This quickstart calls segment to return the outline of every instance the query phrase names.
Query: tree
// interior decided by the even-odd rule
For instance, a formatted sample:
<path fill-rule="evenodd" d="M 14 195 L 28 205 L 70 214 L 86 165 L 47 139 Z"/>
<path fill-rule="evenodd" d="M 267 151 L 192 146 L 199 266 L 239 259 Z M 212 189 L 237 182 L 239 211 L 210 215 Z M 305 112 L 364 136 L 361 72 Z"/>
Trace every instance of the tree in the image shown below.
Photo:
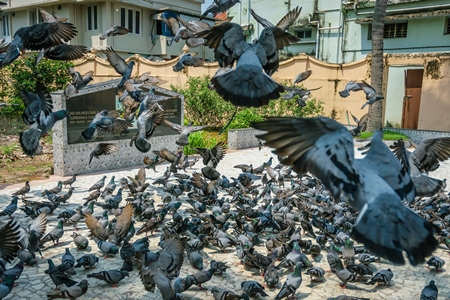
<path fill-rule="evenodd" d="M 384 45 L 383 41 L 384 25 L 388 0 L 376 0 L 372 26 L 372 52 L 371 75 L 371 86 L 380 94 L 382 93 L 383 75 L 383 68 L 384 64 L 383 57 L 384 52 L 383 49 Z M 367 131 L 373 131 L 382 128 L 382 101 L 377 101 L 369 107 L 369 115 L 370 117 L 368 123 Z"/>

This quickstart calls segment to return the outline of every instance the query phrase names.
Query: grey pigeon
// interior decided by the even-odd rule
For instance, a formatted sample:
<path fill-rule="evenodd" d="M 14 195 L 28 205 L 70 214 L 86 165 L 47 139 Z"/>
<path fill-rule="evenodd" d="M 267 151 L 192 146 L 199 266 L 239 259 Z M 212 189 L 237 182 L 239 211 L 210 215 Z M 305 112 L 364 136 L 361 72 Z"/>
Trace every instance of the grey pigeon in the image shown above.
<path fill-rule="evenodd" d="M 201 20 L 206 17 L 209 13 L 218 13 L 227 11 L 229 9 L 235 5 L 235 4 L 240 3 L 240 0 L 214 0 L 213 2 L 205 11 L 201 16 L 199 20 Z"/>
<path fill-rule="evenodd" d="M 49 295 L 48 294 L 48 299 L 62 298 L 75 299 L 83 295 L 87 292 L 88 287 L 88 283 L 86 279 L 83 279 L 77 284 L 69 287 L 65 290 L 57 294 Z"/>
<path fill-rule="evenodd" d="M 89 71 L 83 75 L 82 75 L 72 67 L 69 67 L 68 71 L 70 75 L 72 78 L 72 84 L 75 88 L 77 94 L 79 90 L 80 90 L 84 89 L 90 82 L 94 80 L 92 76 L 93 76 L 94 71 Z"/>
<path fill-rule="evenodd" d="M 127 64 L 124 59 L 119 56 L 114 50 L 112 47 L 108 47 L 105 52 L 108 61 L 115 71 L 121 75 L 122 75 L 122 78 L 120 82 L 117 87 L 120 89 L 122 88 L 125 82 L 131 78 L 132 71 L 135 64 L 135 60 L 132 60 Z"/>
<path fill-rule="evenodd" d="M 296 290 L 299 288 L 302 282 L 302 277 L 301 273 L 302 263 L 297 263 L 295 267 L 294 272 L 288 275 L 285 282 L 282 287 L 281 289 L 275 298 L 275 300 L 282 299 L 290 296 L 295 297 Z"/>
<path fill-rule="evenodd" d="M 118 133 L 126 130 L 132 126 L 131 122 L 123 119 L 116 118 L 118 112 L 112 111 L 103 110 L 97 113 L 89 125 L 87 129 L 84 130 L 81 134 L 85 140 L 89 141 L 95 138 L 96 131 L 97 129 L 102 131 L 109 132 L 113 132 Z"/>
<path fill-rule="evenodd" d="M 218 61 L 221 69 L 211 79 L 211 83 L 214 90 L 226 100 L 237 106 L 254 107 L 259 107 L 268 104 L 269 100 L 275 99 L 279 98 L 280 94 L 285 89 L 280 85 L 269 77 L 278 69 L 279 62 L 278 51 L 292 43 L 298 41 L 297 38 L 277 27 L 270 27 L 263 29 L 257 42 L 251 45 L 245 42 L 245 38 L 241 26 L 237 24 L 228 22 L 213 27 L 196 35 L 207 40 L 205 44 L 211 48 L 215 49 L 215 57 Z M 236 68 L 231 67 L 237 59 Z"/>
<path fill-rule="evenodd" d="M 438 298 L 438 289 L 436 285 L 434 280 L 431 280 L 429 284 L 422 289 L 420 296 L 420 300 L 437 300 Z"/>
<path fill-rule="evenodd" d="M 35 259 L 35 252 L 37 251 L 42 255 L 39 247 L 40 241 L 44 234 L 46 230 L 48 221 L 46 217 L 46 213 L 44 211 L 32 221 L 28 225 L 26 229 L 22 230 L 21 242 L 23 249 L 28 249 L 31 254 Z"/>
<path fill-rule="evenodd" d="M 365 114 L 359 119 L 352 114 L 350 112 L 350 114 L 357 125 L 357 127 L 353 129 L 349 130 L 353 137 L 354 136 L 360 136 L 361 134 L 361 132 L 365 132 L 367 127 L 367 124 L 369 120 L 369 114 Z"/>
<path fill-rule="evenodd" d="M 4 67 L 10 64 L 19 57 L 20 51 L 29 50 L 39 51 L 43 49 L 46 49 L 63 44 L 69 41 L 76 36 L 77 30 L 73 24 L 65 22 L 59 22 L 47 23 L 43 22 L 27 27 L 19 28 L 15 33 L 12 41 L 8 48 L 6 53 L 1 63 L 1 67 Z"/>
<path fill-rule="evenodd" d="M 90 191 L 91 191 L 103 188 L 105 184 L 105 180 L 107 176 L 101 176 L 103 177 L 92 186 L 87 190 Z"/>
<path fill-rule="evenodd" d="M 172 67 L 174 72 L 178 72 L 182 70 L 186 66 L 198 67 L 203 66 L 204 62 L 201 59 L 191 55 L 190 53 L 183 53 L 180 57 L 177 63 Z"/>
<path fill-rule="evenodd" d="M 81 257 L 81 258 L 77 260 L 77 264 L 73 267 L 76 268 L 83 266 L 85 269 L 90 268 L 94 268 L 95 264 L 98 263 L 99 259 L 94 255 L 92 254 L 88 254 Z"/>
<path fill-rule="evenodd" d="M 41 50 L 36 58 L 36 64 L 38 64 L 43 57 L 48 58 L 46 59 L 65 61 L 69 60 L 74 60 L 82 58 L 87 52 L 87 46 L 77 45 L 63 44 L 56 46 L 52 47 L 45 50 Z"/>
<path fill-rule="evenodd" d="M 40 13 L 42 18 L 44 22 L 51 23 L 59 21 L 60 22 L 65 22 L 69 19 L 58 16 L 53 10 L 52 14 L 48 13 L 48 12 L 41 8 L 39 8 Z"/>
<path fill-rule="evenodd" d="M 100 40 L 105 40 L 107 37 L 120 35 L 124 35 L 129 33 L 129 29 L 125 27 L 117 25 L 113 25 L 115 26 L 111 26 L 100 36 Z"/>
<path fill-rule="evenodd" d="M 275 260 L 273 263 L 272 263 L 265 269 L 264 274 L 264 280 L 268 288 L 274 288 L 278 286 L 279 280 L 279 273 L 277 269 L 274 265 Z"/>
<path fill-rule="evenodd" d="M 55 244 L 59 243 L 59 239 L 63 236 L 64 232 L 63 225 L 63 220 L 59 220 L 57 226 L 54 228 L 49 232 L 41 239 L 40 244 L 41 246 L 45 244 L 45 243 L 49 241 L 53 241 Z"/>
<path fill-rule="evenodd" d="M 442 272 L 443 270 L 442 268 L 445 263 L 445 260 L 437 256 L 431 256 L 427 261 L 428 268 L 433 267 L 434 267 L 436 272 Z"/>
<path fill-rule="evenodd" d="M 24 267 L 24 262 L 20 261 L 15 265 L 15 266 L 6 270 L 5 271 L 1 277 L 1 280 L 4 281 L 6 280 L 8 276 L 12 276 L 14 279 L 14 281 L 18 279 L 21 275 L 23 271 Z"/>
<path fill-rule="evenodd" d="M 119 251 L 119 249 L 116 244 L 107 241 L 103 241 L 99 239 L 95 238 L 93 239 L 96 240 L 97 245 L 99 249 L 104 255 L 106 257 L 111 257 L 118 253 Z"/>
<path fill-rule="evenodd" d="M 410 152 L 406 149 L 405 142 L 401 139 L 396 142 L 390 147 L 399 160 L 410 169 L 411 177 L 412 180 L 416 189 L 417 196 L 423 197 L 426 196 L 433 196 L 445 189 L 446 185 L 445 181 L 437 179 L 427 176 L 428 172 L 436 170 L 439 166 L 439 162 L 447 160 L 450 156 L 450 138 L 446 137 L 440 137 L 442 138 L 428 139 L 418 144 L 413 152 Z"/>
<path fill-rule="evenodd" d="M 393 271 L 392 273 L 391 269 L 384 269 L 382 270 L 381 270 L 374 275 L 368 283 L 374 285 L 372 284 L 378 283 L 378 285 L 390 285 L 390 281 L 391 281 L 393 277 Z"/>
<path fill-rule="evenodd" d="M 178 124 L 173 123 L 167 120 L 163 120 L 164 124 L 171 128 L 172 129 L 179 132 L 180 134 L 179 138 L 177 139 L 176 144 L 180 146 L 185 146 L 189 145 L 189 139 L 188 141 L 189 135 L 193 132 L 194 132 L 202 130 L 211 126 L 212 125 L 194 126 L 193 125 L 192 121 L 188 123 L 189 124 L 183 126 Z"/>
<path fill-rule="evenodd" d="M 18 196 L 13 196 L 13 197 L 9 205 L 8 204 L 4 210 L 0 212 L 0 216 L 7 216 L 11 217 L 12 214 L 17 210 Z"/>
<path fill-rule="evenodd" d="M 62 264 L 64 264 L 70 267 L 73 267 L 75 264 L 75 260 L 74 256 L 70 253 L 70 249 L 68 248 L 65 249 L 65 253 L 62 257 L 61 260 Z"/>
<path fill-rule="evenodd" d="M 79 234 L 75 232 L 74 231 L 72 236 L 74 241 L 74 242 L 77 247 L 78 250 L 82 250 L 87 248 L 89 244 L 89 240 L 86 237 Z"/>
<path fill-rule="evenodd" d="M 269 21 L 256 14 L 252 8 L 251 10 L 251 14 L 256 21 L 261 24 L 264 28 L 271 27 L 278 27 L 285 31 L 288 30 L 291 25 L 293 25 L 299 16 L 302 8 L 298 6 L 288 12 L 276 25 L 273 24 Z"/>
<path fill-rule="evenodd" d="M 245 300 L 250 299 L 246 293 L 242 293 L 241 295 L 236 294 L 233 292 L 229 290 L 222 288 L 217 287 L 213 287 L 213 288 L 211 291 L 215 300 L 226 300 L 239 299 L 243 299 Z"/>
<path fill-rule="evenodd" d="M 305 273 L 305 274 L 310 276 L 311 281 L 318 280 L 322 281 L 324 278 L 325 273 L 324 269 L 320 267 L 314 266 L 315 267 L 308 268 Z"/>
<path fill-rule="evenodd" d="M 339 95 L 344 98 L 348 97 L 350 95 L 350 91 L 359 91 L 363 90 L 366 96 L 366 98 L 367 102 L 360 108 L 363 109 L 366 105 L 370 104 L 370 105 L 376 102 L 376 101 L 384 99 L 384 97 L 382 96 L 377 95 L 377 93 L 374 88 L 372 88 L 369 84 L 364 81 L 360 83 L 355 81 L 349 81 L 346 85 L 344 90 L 343 91 L 339 91 Z"/>
<path fill-rule="evenodd" d="M 0 299 L 2 299 L 6 297 L 11 291 L 14 285 L 14 275 L 9 275 L 11 276 L 7 276 L 6 280 L 3 281 L 0 285 Z"/>
<path fill-rule="evenodd" d="M 45 269 L 45 273 L 49 275 L 55 285 L 57 290 L 58 288 L 63 284 L 69 287 L 74 285 L 78 283 L 69 278 L 64 272 L 66 270 L 66 266 L 62 265 L 58 266 L 55 265 L 51 259 L 47 259 L 49 267 L 46 271 Z"/>
<path fill-rule="evenodd" d="M 110 155 L 115 153 L 118 152 L 119 148 L 115 143 L 99 143 L 90 154 L 89 164 L 91 163 L 93 158 L 98 158 L 103 155 Z"/>
<path fill-rule="evenodd" d="M 111 269 L 113 270 L 109 270 L 96 273 L 92 273 L 87 275 L 88 278 L 92 278 L 92 277 L 97 279 L 102 280 L 110 284 L 115 287 L 117 287 L 118 282 L 119 282 L 126 277 L 129 277 L 129 272 L 124 270 L 119 270 Z"/>
<path fill-rule="evenodd" d="M 296 78 L 294 80 L 294 84 L 297 84 L 302 82 L 310 77 L 312 73 L 312 70 L 308 70 L 303 72 L 302 72 L 296 76 Z"/>
<path fill-rule="evenodd" d="M 245 281 L 241 282 L 241 287 L 245 292 L 248 296 L 252 297 L 256 297 L 258 295 L 266 297 L 268 296 L 268 294 L 264 292 L 264 288 L 261 284 L 257 282 L 252 280 L 247 280 L 249 281 Z"/>
<path fill-rule="evenodd" d="M 23 199 L 24 197 L 25 199 L 25 195 L 29 192 L 31 187 L 30 186 L 30 181 L 27 180 L 25 183 L 25 185 L 21 188 L 12 194 L 14 196 L 16 196 L 21 195 Z"/>
<path fill-rule="evenodd" d="M 137 122 L 138 131 L 135 137 L 134 136 L 130 142 L 130 146 L 134 141 L 134 144 L 139 151 L 145 153 L 151 149 L 151 145 L 149 141 L 153 133 L 156 128 L 164 119 L 164 115 L 158 104 L 154 104 L 142 111 L 140 111 Z"/>
<path fill-rule="evenodd" d="M 309 171 L 319 178 L 337 200 L 342 192 L 349 201 L 350 206 L 361 211 L 352 230 L 353 237 L 357 242 L 362 242 L 371 253 L 388 259 L 396 264 L 404 264 L 403 251 L 405 251 L 411 264 L 416 265 L 423 262 L 436 248 L 438 244 L 433 235 L 440 230 L 435 226 L 404 206 L 402 201 L 413 201 L 415 194 L 414 186 L 408 173 L 388 148 L 382 141 L 382 134 L 379 130 L 375 132 L 366 156 L 362 159 L 354 159 L 353 137 L 344 126 L 333 120 L 325 117 L 309 118 L 273 117 L 264 122 L 251 124 L 255 128 L 268 132 L 257 137 L 265 140 L 268 146 L 276 148 L 275 152 L 286 157 L 282 162 L 288 165 L 293 165 L 296 172 L 300 174 Z M 374 228 L 376 224 L 383 227 L 381 231 Z"/>

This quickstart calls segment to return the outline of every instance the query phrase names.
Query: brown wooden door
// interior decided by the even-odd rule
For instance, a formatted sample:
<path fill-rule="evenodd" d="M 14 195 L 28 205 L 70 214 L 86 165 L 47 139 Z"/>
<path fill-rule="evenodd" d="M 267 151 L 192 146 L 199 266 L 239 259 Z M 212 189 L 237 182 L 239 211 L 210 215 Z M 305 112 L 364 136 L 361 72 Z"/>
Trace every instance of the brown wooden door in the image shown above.
<path fill-rule="evenodd" d="M 402 128 L 414 129 L 418 129 L 418 121 L 420 108 L 421 94 L 423 75 L 423 69 L 406 69 L 405 72 L 405 88 L 404 86 L 405 93 L 403 101 L 402 124 Z"/>

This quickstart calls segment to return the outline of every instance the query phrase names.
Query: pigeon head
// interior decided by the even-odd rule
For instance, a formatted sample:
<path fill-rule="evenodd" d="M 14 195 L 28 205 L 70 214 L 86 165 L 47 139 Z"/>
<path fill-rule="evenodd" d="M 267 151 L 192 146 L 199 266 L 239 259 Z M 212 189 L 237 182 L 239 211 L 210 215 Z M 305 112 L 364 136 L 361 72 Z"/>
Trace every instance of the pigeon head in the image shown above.
<path fill-rule="evenodd" d="M 54 114 L 56 120 L 62 120 L 67 117 L 70 117 L 70 112 L 67 110 L 60 110 L 53 113 L 53 116 Z"/>

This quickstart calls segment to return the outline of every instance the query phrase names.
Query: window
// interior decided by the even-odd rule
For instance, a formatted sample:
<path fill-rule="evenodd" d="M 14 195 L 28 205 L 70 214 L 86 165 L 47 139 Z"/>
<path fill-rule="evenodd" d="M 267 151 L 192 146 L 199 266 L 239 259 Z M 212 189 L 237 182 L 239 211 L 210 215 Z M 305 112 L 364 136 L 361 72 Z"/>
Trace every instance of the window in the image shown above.
<path fill-rule="evenodd" d="M 384 24 L 384 27 L 383 38 L 387 39 L 388 38 L 402 38 L 407 37 L 407 22 L 404 22 L 400 23 L 396 23 Z M 368 40 L 372 40 L 372 24 L 369 24 L 368 29 Z"/>
<path fill-rule="evenodd" d="M 3 37 L 7 37 L 10 36 L 9 23 L 9 15 L 6 14 L 2 16 L 2 23 L 3 33 Z"/>
<path fill-rule="evenodd" d="M 311 38 L 312 36 L 312 30 L 310 29 L 304 29 L 306 30 L 295 31 L 296 37 L 303 39 Z"/>
<path fill-rule="evenodd" d="M 29 25 L 31 26 L 37 24 L 36 19 L 36 10 L 31 10 L 27 13 L 29 13 Z"/>
<path fill-rule="evenodd" d="M 450 34 L 450 17 L 447 17 L 445 20 L 445 27 L 444 34 Z"/>
<path fill-rule="evenodd" d="M 87 9 L 87 30 L 97 30 L 98 28 L 98 9 L 96 5 L 92 6 L 88 6 Z"/>
<path fill-rule="evenodd" d="M 120 10 L 120 25 L 129 29 L 130 33 L 139 34 L 141 33 L 141 12 L 142 11 L 129 8 L 123 8 L 123 6 Z"/>

